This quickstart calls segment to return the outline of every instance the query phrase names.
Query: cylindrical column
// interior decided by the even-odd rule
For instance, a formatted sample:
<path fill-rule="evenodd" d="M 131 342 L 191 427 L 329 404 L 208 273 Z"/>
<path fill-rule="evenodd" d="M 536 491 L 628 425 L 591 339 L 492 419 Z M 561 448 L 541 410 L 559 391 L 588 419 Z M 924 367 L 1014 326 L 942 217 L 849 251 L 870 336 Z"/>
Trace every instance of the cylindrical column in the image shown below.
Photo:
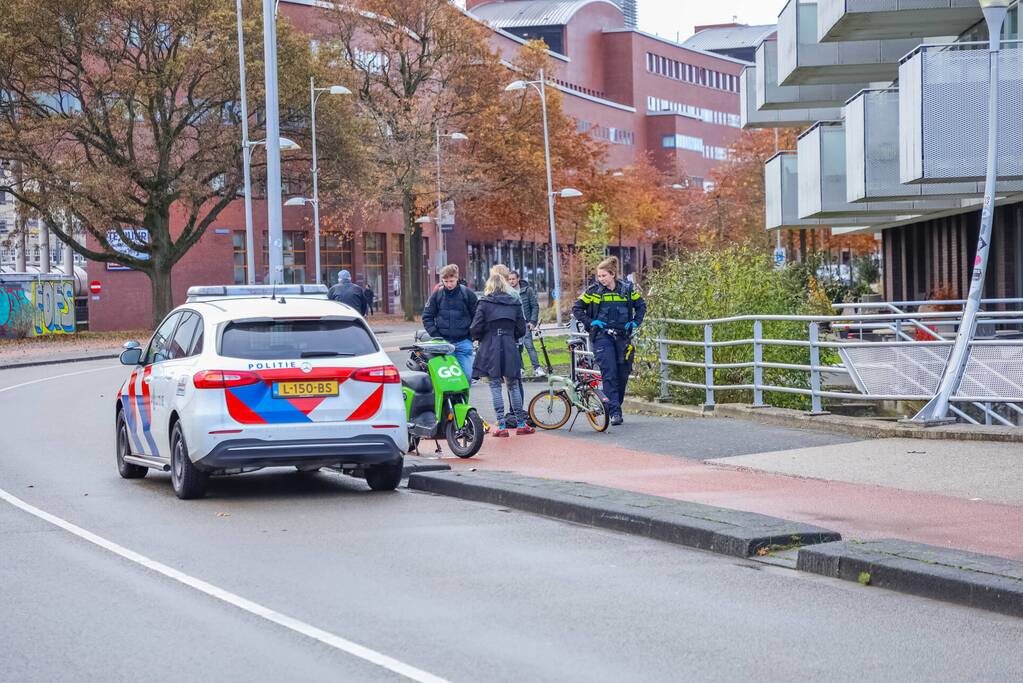
<path fill-rule="evenodd" d="M 41 273 L 50 273 L 50 233 L 48 225 L 44 221 L 40 220 L 38 224 L 39 267 Z"/>
<path fill-rule="evenodd" d="M 811 409 L 812 414 L 822 414 L 822 409 L 821 398 L 819 394 L 821 390 L 821 383 L 819 367 L 820 363 L 819 350 L 819 324 L 812 321 L 809 325 L 809 364 L 811 367 L 810 375 L 812 396 L 811 399 L 812 404 Z"/>
<path fill-rule="evenodd" d="M 253 285 L 256 281 L 252 216 L 251 167 L 251 149 L 249 137 L 246 80 L 246 74 L 241 0 L 236 0 L 236 14 L 239 60 L 240 90 L 240 102 L 242 125 L 244 196 L 246 240 L 246 284 Z"/>
<path fill-rule="evenodd" d="M 553 189 L 547 114 L 544 70 L 542 68 L 539 73 L 540 81 L 540 88 L 543 122 L 544 142 L 548 196 L 548 200 L 552 266 L 552 272 L 554 280 L 553 295 L 556 311 L 556 321 L 559 327 L 562 323 L 562 317 L 560 299 L 560 288 L 561 284 L 560 273 L 560 260 L 557 243 L 554 208 L 554 193 Z"/>
<path fill-rule="evenodd" d="M 763 346 L 762 342 L 763 334 L 763 323 L 759 320 L 755 320 L 753 328 L 753 334 L 754 376 L 753 380 L 754 388 L 754 396 L 753 407 L 764 407 L 763 394 Z"/>
<path fill-rule="evenodd" d="M 669 359 L 668 353 L 667 334 L 667 324 L 662 322 L 659 331 L 658 348 L 660 376 L 660 399 L 665 401 L 669 399 L 669 367 L 666 361 Z"/>
<path fill-rule="evenodd" d="M 714 389 L 714 359 L 712 341 L 713 343 L 713 330 L 712 325 L 706 324 L 704 328 L 704 353 L 705 375 L 705 407 L 713 408 L 715 404 Z"/>
<path fill-rule="evenodd" d="M 275 0 L 263 0 L 264 50 L 266 107 L 267 200 L 268 222 L 268 251 L 269 271 L 268 278 L 270 284 L 281 284 L 283 280 L 283 244 L 279 124 L 279 100 L 277 75 L 276 20 L 275 14 L 276 6 Z"/>
<path fill-rule="evenodd" d="M 69 244 L 64 244 L 63 247 L 63 255 L 62 255 L 63 269 L 64 274 L 72 278 L 74 277 L 74 254 L 73 250 Z"/>
<path fill-rule="evenodd" d="M 315 284 L 321 284 L 320 228 L 319 223 L 318 178 L 318 167 L 316 145 L 316 120 L 315 116 L 316 104 L 316 96 L 314 78 L 310 77 L 311 126 L 312 173 L 313 185 L 314 232 Z"/>

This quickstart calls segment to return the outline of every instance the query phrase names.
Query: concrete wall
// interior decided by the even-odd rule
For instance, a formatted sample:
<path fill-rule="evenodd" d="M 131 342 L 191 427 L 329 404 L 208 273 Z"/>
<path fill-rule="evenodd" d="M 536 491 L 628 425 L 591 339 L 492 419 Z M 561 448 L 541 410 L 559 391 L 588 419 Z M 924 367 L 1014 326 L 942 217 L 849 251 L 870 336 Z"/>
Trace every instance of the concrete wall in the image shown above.
<path fill-rule="evenodd" d="M 75 319 L 74 281 L 58 276 L 42 276 L 27 274 L 0 274 L 0 338 L 22 338 L 32 336 L 40 336 L 74 334 L 76 330 Z"/>

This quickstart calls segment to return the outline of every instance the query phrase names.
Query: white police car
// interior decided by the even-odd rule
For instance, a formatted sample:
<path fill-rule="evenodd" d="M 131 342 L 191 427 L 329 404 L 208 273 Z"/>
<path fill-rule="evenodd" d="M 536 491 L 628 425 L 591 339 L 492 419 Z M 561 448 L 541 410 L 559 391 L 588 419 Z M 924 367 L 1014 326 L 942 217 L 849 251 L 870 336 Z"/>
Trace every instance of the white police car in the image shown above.
<path fill-rule="evenodd" d="M 182 499 L 203 497 L 209 476 L 241 473 L 268 467 L 291 466 L 307 472 L 325 466 L 365 479 L 373 490 L 391 490 L 399 485 L 408 438 L 400 375 L 358 312 L 326 298 L 325 286 L 295 285 L 271 287 L 192 287 L 186 303 L 173 310 L 161 323 L 145 347 L 129 341 L 121 355 L 121 363 L 133 367 L 116 400 L 116 455 L 119 474 L 128 479 L 145 477 L 150 467 L 170 472 L 175 493 Z"/>

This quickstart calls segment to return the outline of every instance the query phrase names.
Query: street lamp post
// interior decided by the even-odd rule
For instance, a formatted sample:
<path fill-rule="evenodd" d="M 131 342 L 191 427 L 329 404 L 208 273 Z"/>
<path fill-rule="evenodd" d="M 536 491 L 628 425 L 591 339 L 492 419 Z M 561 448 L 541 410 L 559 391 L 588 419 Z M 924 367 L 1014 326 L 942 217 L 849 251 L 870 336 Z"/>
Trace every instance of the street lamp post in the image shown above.
<path fill-rule="evenodd" d="M 242 14 L 242 0 L 236 0 L 236 15 L 239 61 L 240 93 L 240 101 L 242 125 L 244 194 L 246 238 L 246 284 L 251 285 L 255 284 L 254 238 L 253 232 L 252 211 L 251 176 L 251 148 L 249 138 L 246 79 Z"/>
<path fill-rule="evenodd" d="M 283 283 L 283 244 L 280 151 L 278 75 L 276 36 L 276 0 L 263 0 L 264 70 L 266 109 L 267 187 L 269 284 L 279 284 Z"/>
<path fill-rule="evenodd" d="M 947 415 L 951 396 L 958 390 L 970 353 L 970 346 L 975 334 L 977 320 L 983 289 L 992 231 L 997 173 L 998 69 L 1001 30 L 1010 4 L 1010 0 L 979 0 L 989 31 L 989 75 L 987 163 L 984 198 L 974 266 L 969 292 L 955 341 L 935 395 L 912 420 L 924 422 L 944 421 Z"/>
<path fill-rule="evenodd" d="M 469 140 L 465 134 L 458 132 L 441 135 L 439 124 L 435 125 L 436 141 L 437 181 L 437 202 L 435 228 L 436 232 L 436 253 L 434 265 L 435 274 L 440 270 L 442 257 L 446 262 L 446 247 L 444 243 L 442 220 L 442 200 L 441 177 L 441 138 L 445 137 L 454 140 Z"/>
<path fill-rule="evenodd" d="M 314 77 L 310 77 L 311 127 L 312 172 L 313 186 L 313 197 L 311 201 L 314 211 L 314 238 L 315 284 L 321 284 L 320 228 L 319 221 L 318 170 L 316 139 L 316 105 L 320 95 L 327 93 L 334 95 L 352 95 L 351 91 L 346 87 L 337 85 L 326 88 L 315 88 Z"/>
<path fill-rule="evenodd" d="M 576 194 L 565 194 L 566 190 L 557 194 L 553 190 L 548 123 L 544 70 L 540 69 L 538 81 L 529 81 L 517 80 L 506 86 L 505 91 L 513 91 L 524 90 L 530 85 L 540 93 L 542 110 L 546 172 L 548 191 L 548 201 L 552 266 L 554 282 L 553 296 L 555 304 L 557 325 L 562 325 L 562 317 L 560 301 L 560 267 L 556 231 L 554 207 L 554 199 L 556 194 L 567 197 L 581 195 L 577 190 L 571 190 Z"/>

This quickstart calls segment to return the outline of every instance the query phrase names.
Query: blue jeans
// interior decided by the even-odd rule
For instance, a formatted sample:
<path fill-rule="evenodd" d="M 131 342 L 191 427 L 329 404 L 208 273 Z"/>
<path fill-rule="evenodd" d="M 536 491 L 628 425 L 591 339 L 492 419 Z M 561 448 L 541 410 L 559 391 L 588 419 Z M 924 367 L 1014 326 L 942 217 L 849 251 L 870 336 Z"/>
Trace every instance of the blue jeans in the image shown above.
<path fill-rule="evenodd" d="M 466 339 L 457 342 L 453 342 L 455 349 L 454 354 L 465 376 L 466 381 L 470 381 L 472 370 L 474 354 L 474 348 L 471 340 Z"/>
<path fill-rule="evenodd" d="M 508 416 L 514 417 L 517 426 L 523 426 L 525 417 L 522 406 L 522 385 L 520 380 L 514 379 L 507 379 L 510 408 L 510 414 L 506 417 L 502 389 L 503 381 L 490 378 L 489 383 L 493 404 L 499 427 L 509 426 Z"/>

